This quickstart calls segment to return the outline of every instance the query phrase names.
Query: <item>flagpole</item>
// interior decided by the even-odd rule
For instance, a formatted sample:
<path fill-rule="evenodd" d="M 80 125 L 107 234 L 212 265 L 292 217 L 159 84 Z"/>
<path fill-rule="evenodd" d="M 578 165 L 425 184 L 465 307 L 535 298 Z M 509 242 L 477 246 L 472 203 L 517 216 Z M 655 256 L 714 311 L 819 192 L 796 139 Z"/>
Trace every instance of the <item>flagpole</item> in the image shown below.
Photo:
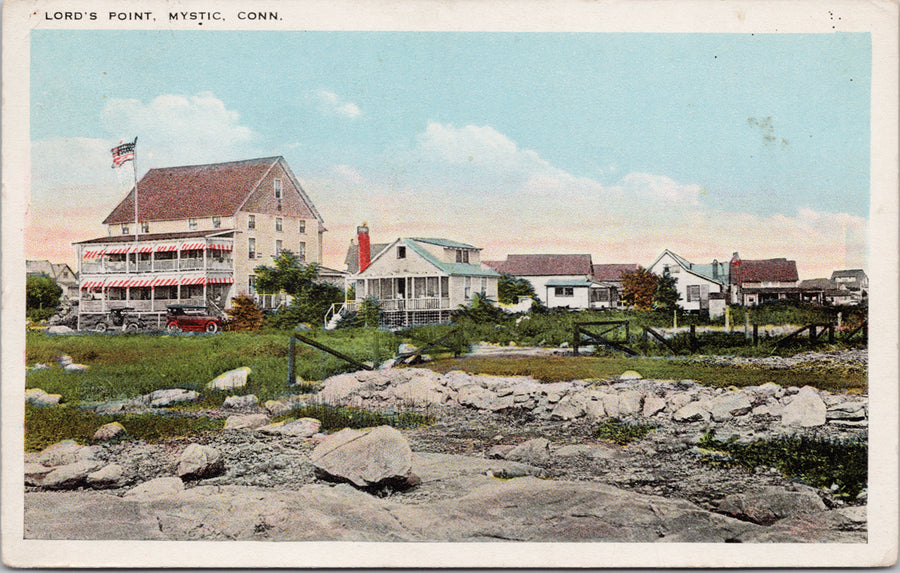
<path fill-rule="evenodd" d="M 134 141 L 133 158 L 132 162 L 133 166 L 134 180 L 134 207 L 135 225 L 134 236 L 135 247 L 137 247 L 139 230 L 138 199 L 138 184 L 136 162 L 136 149 L 137 135 Z M 135 248 L 135 259 L 137 264 L 137 248 Z"/>

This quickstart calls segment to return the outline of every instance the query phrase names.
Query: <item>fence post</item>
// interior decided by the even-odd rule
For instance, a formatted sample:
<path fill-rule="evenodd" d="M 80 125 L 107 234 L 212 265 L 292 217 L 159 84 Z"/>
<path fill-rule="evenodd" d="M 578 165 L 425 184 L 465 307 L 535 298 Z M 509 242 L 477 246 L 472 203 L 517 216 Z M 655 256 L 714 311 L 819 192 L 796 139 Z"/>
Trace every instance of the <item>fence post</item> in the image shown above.
<path fill-rule="evenodd" d="M 754 323 L 753 326 L 753 346 L 756 347 L 759 345 L 758 324 Z"/>
<path fill-rule="evenodd" d="M 691 324 L 689 328 L 689 343 L 690 349 L 692 353 L 696 351 L 697 347 L 696 330 L 696 325 Z"/>
<path fill-rule="evenodd" d="M 835 339 L 835 328 L 834 324 L 829 324 L 828 329 L 828 339 L 829 343 L 834 343 Z"/>
<path fill-rule="evenodd" d="M 750 339 L 751 336 L 750 331 L 750 311 L 748 307 L 744 312 L 745 320 L 745 330 L 744 328 L 745 339 Z"/>
<path fill-rule="evenodd" d="M 817 325 L 812 323 L 809 327 L 809 340 L 811 345 L 815 345 L 817 338 Z"/>
<path fill-rule="evenodd" d="M 838 312 L 837 315 L 837 329 L 840 330 L 842 326 L 842 312 Z"/>
<path fill-rule="evenodd" d="M 294 359 L 295 343 L 295 339 L 292 335 L 289 340 L 288 357 L 288 362 L 287 383 L 290 388 L 295 383 L 294 376 Z"/>

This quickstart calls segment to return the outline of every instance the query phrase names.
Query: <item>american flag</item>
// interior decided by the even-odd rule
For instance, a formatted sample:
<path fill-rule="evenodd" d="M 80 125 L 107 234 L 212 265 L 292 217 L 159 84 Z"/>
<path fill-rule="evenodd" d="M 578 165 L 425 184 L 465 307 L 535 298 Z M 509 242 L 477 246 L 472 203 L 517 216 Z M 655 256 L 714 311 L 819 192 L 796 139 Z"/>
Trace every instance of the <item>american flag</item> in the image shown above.
<path fill-rule="evenodd" d="M 134 142 L 126 143 L 119 145 L 111 149 L 111 151 L 113 158 L 113 168 L 120 166 L 127 161 L 134 160 L 134 154 L 137 138 L 135 138 Z"/>

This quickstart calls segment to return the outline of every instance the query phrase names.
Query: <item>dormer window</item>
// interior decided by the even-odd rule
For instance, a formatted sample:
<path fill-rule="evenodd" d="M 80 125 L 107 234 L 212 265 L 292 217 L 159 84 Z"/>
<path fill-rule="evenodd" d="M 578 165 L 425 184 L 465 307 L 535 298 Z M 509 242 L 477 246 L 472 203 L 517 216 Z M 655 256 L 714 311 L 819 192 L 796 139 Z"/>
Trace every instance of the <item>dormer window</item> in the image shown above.
<path fill-rule="evenodd" d="M 123 224 L 122 226 L 121 224 L 121 233 L 122 235 L 126 235 L 130 233 L 130 229 L 128 225 L 127 224 Z"/>
<path fill-rule="evenodd" d="M 149 233 L 149 223 L 147 222 L 141 222 L 141 229 L 140 233 Z"/>
<path fill-rule="evenodd" d="M 281 200 L 283 195 L 282 183 L 282 179 L 274 179 L 273 189 L 274 193 L 274 198 L 277 200 Z"/>
<path fill-rule="evenodd" d="M 397 259 L 405 259 L 406 257 L 406 247 L 404 246 L 398 246 L 397 249 Z"/>
<path fill-rule="evenodd" d="M 221 227 L 221 217 L 217 216 L 213 216 L 215 217 L 212 217 L 212 222 L 213 228 L 217 229 Z"/>
<path fill-rule="evenodd" d="M 460 249 L 456 251 L 456 263 L 462 263 L 469 264 L 469 250 Z"/>
<path fill-rule="evenodd" d="M 193 218 L 189 218 L 188 221 L 188 226 L 190 231 L 194 231 L 198 229 L 198 223 L 197 219 Z"/>

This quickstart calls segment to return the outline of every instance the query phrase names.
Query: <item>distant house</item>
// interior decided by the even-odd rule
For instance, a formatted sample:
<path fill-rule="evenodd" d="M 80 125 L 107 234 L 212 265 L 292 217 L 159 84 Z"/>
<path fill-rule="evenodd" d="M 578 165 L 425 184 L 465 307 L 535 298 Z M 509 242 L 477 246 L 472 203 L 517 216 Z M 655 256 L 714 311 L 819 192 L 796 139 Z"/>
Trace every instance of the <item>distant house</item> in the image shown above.
<path fill-rule="evenodd" d="M 479 293 L 496 302 L 499 274 L 480 263 L 480 248 L 464 243 L 438 238 L 398 238 L 380 251 L 368 264 L 362 261 L 361 270 L 352 277 L 356 300 L 345 305 L 347 310 L 355 310 L 368 297 L 374 298 L 380 303 L 383 316 L 383 323 L 390 326 L 405 326 L 449 321 L 452 310 L 471 302 L 475 294 Z"/>
<path fill-rule="evenodd" d="M 345 259 L 345 271 L 351 275 L 358 273 L 360 269 L 359 264 L 360 259 L 359 244 L 351 239 Z M 376 243 L 370 244 L 369 253 L 369 261 L 373 259 L 382 251 L 390 245 L 390 243 Z"/>
<path fill-rule="evenodd" d="M 667 273 L 676 280 L 675 286 L 681 298 L 678 303 L 684 310 L 693 311 L 709 311 L 711 316 L 720 316 L 724 311 L 725 299 L 728 289 L 728 265 L 715 260 L 710 264 L 695 264 L 669 250 L 665 249 L 647 269 L 660 277 Z"/>
<path fill-rule="evenodd" d="M 837 284 L 833 280 L 824 278 L 802 280 L 799 284 L 802 301 L 816 304 L 831 305 L 847 305 L 856 304 L 854 293 L 844 288 L 839 288 Z"/>
<path fill-rule="evenodd" d="M 74 300 L 78 300 L 78 277 L 68 264 L 62 263 L 52 263 L 46 260 L 28 260 L 26 263 L 26 275 L 45 276 L 55 281 L 58 286 L 62 289 L 62 297 Z"/>
<path fill-rule="evenodd" d="M 746 306 L 753 306 L 770 302 L 781 301 L 801 301 L 801 293 L 798 274 L 795 261 L 781 258 L 758 260 L 741 260 L 739 254 L 735 252 L 729 264 L 729 277 L 732 290 L 732 302 Z"/>
<path fill-rule="evenodd" d="M 831 280 L 835 283 L 837 288 L 852 292 L 852 301 L 858 303 L 867 297 L 869 288 L 869 281 L 865 272 L 861 269 L 850 269 L 848 270 L 839 270 L 832 273 Z"/>
<path fill-rule="evenodd" d="M 484 264 L 498 273 L 510 275 L 528 280 L 532 285 L 538 298 L 547 306 L 567 306 L 571 308 L 587 308 L 588 300 L 583 307 L 576 302 L 575 289 L 583 289 L 586 296 L 593 280 L 591 254 L 511 254 L 503 261 L 484 261 Z"/>
<path fill-rule="evenodd" d="M 617 308 L 622 306 L 620 301 L 622 289 L 622 273 L 633 272 L 639 268 L 639 264 L 633 264 L 593 264 L 591 277 L 594 284 L 591 294 L 591 308 Z"/>

